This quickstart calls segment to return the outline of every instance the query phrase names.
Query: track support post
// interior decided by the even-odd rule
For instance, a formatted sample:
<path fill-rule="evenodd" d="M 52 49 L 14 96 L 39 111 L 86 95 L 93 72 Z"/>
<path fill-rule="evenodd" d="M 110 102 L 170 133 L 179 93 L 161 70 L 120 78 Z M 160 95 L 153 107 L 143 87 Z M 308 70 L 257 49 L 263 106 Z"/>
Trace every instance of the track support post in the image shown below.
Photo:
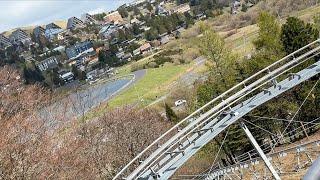
<path fill-rule="evenodd" d="M 256 141 L 252 134 L 245 124 L 242 122 L 241 121 L 241 126 L 242 128 L 245 132 L 250 141 L 259 154 L 260 156 L 263 160 L 265 164 L 272 174 L 275 179 L 277 180 L 281 180 L 280 176 L 278 174 L 267 157 L 264 153 L 260 146 L 259 145 Z"/>

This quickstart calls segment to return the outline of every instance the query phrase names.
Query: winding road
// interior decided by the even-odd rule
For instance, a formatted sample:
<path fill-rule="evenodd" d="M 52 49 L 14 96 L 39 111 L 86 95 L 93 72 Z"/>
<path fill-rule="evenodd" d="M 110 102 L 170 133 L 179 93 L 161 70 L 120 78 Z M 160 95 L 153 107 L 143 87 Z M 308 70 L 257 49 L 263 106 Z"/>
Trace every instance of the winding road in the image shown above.
<path fill-rule="evenodd" d="M 62 99 L 58 100 L 54 103 L 47 107 L 45 107 L 39 111 L 39 117 L 45 121 L 51 127 L 57 125 L 59 121 L 69 121 L 74 118 L 85 115 L 89 111 L 103 103 L 109 100 L 125 89 L 131 86 L 142 78 L 143 78 L 146 73 L 146 70 L 140 70 L 135 72 L 130 76 L 116 78 L 86 87 L 84 89 L 78 90 L 68 95 Z"/>

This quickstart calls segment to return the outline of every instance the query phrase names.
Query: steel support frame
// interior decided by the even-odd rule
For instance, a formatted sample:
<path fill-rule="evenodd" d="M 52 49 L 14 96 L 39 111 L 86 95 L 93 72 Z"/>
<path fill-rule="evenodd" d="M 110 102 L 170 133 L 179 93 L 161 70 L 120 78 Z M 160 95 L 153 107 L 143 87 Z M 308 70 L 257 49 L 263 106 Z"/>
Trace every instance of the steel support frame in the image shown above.
<path fill-rule="evenodd" d="M 168 162 L 169 157 L 167 157 L 159 162 L 165 162 L 166 165 L 157 170 L 161 176 L 162 179 L 169 179 L 175 172 L 185 162 L 202 147 L 215 137 L 229 126 L 237 121 L 245 115 L 260 105 L 285 92 L 297 85 L 303 82 L 320 73 L 320 61 L 319 61 L 310 66 L 296 74 L 302 75 L 300 79 L 296 78 L 292 80 L 286 79 L 278 83 L 284 88 L 281 89 L 272 87 L 268 88 L 272 93 L 270 94 L 261 92 L 255 96 L 248 99 L 242 103 L 232 108 L 233 112 L 238 112 L 237 117 L 230 114 L 225 117 L 221 120 L 212 120 L 202 128 L 207 129 L 212 128 L 216 130 L 212 131 L 205 131 L 199 138 L 194 134 L 195 137 L 190 137 L 191 142 L 193 142 L 191 145 L 184 149 L 185 153 L 184 155 L 178 153 L 175 158 L 170 160 L 172 162 Z M 147 179 L 150 175 L 150 171 L 146 171 L 138 177 Z M 127 178 L 130 179 L 131 175 Z M 184 143 L 188 143 L 186 140 Z"/>
<path fill-rule="evenodd" d="M 224 129 L 247 113 L 247 109 L 249 111 L 253 109 L 257 106 L 267 101 L 271 98 L 276 96 L 289 89 L 317 74 L 320 72 L 319 68 L 320 64 L 316 63 L 310 67 L 301 71 L 297 74 L 301 76 L 300 78 L 290 78 L 290 80 L 283 80 L 280 84 L 289 85 L 279 88 L 269 88 L 270 92 L 272 91 L 274 93 L 269 93 L 268 97 L 260 96 L 265 99 L 258 99 L 263 102 L 255 103 L 251 102 L 251 100 L 256 102 L 255 98 L 249 99 L 248 104 L 246 105 L 253 104 L 247 107 L 242 107 L 244 103 L 237 108 L 234 108 L 235 110 L 240 109 L 244 110 L 239 112 L 241 114 L 235 114 L 235 113 L 227 115 L 222 121 L 211 121 L 203 128 L 210 128 L 215 127 L 215 131 L 207 131 L 200 136 L 195 138 L 192 145 L 186 146 L 185 151 L 188 153 L 186 154 L 179 153 L 176 157 L 170 159 L 166 158 L 171 155 L 167 155 L 161 160 L 165 165 L 157 171 L 162 175 L 161 178 L 169 178 L 182 164 L 202 147 L 211 139 L 219 133 L 220 129 Z M 138 168 L 132 173 L 127 178 L 142 177 L 150 178 L 150 171 L 143 169 L 143 165 L 141 165 L 142 168 Z M 153 166 L 151 159 L 156 156 L 154 152 L 144 163 L 148 166 Z M 139 157 L 136 157 L 133 161 L 128 164 L 114 179 L 118 178 L 127 168 L 131 164 Z M 241 91 L 236 94 L 230 97 L 230 98 L 240 93 Z M 297 60 L 293 60 L 295 61 L 290 64 L 297 62 Z M 281 66 L 282 69 L 287 68 L 282 66 Z M 167 144 L 168 144 L 172 141 L 168 141 Z M 318 48 L 314 50 L 320 50 Z M 259 94 L 254 97 L 258 97 Z M 188 126 L 192 127 L 192 124 Z M 147 151 L 145 150 L 141 154 Z M 150 163 L 150 165 L 147 164 Z"/>
<path fill-rule="evenodd" d="M 281 180 L 280 176 L 278 174 L 267 157 L 255 139 L 250 131 L 247 127 L 242 121 L 241 124 L 240 122 L 242 128 L 249 139 L 251 143 L 257 151 L 260 156 L 263 160 L 265 164 L 272 174 L 275 179 L 277 180 Z"/>

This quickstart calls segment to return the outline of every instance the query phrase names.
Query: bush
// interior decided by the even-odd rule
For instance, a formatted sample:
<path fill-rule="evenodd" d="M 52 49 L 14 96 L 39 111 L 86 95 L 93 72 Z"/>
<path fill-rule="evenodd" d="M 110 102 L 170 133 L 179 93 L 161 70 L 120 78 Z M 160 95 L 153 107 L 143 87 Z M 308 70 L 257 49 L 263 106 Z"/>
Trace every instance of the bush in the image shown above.
<path fill-rule="evenodd" d="M 172 62 L 172 58 L 171 57 L 159 56 L 160 55 L 154 57 L 155 60 L 153 61 L 159 66 L 163 65 L 164 64 L 167 62 Z"/>
<path fill-rule="evenodd" d="M 172 122 L 177 123 L 179 119 L 178 118 L 178 117 L 172 109 L 166 102 L 165 105 L 165 109 L 166 115 L 168 120 Z"/>
<path fill-rule="evenodd" d="M 179 59 L 179 61 L 181 64 L 185 64 L 187 62 L 183 59 Z"/>
<path fill-rule="evenodd" d="M 229 31 L 226 35 L 226 38 L 231 36 L 237 33 L 237 29 Z"/>
<path fill-rule="evenodd" d="M 158 64 L 154 62 L 151 62 L 147 64 L 147 68 L 157 68 L 160 66 Z"/>
<path fill-rule="evenodd" d="M 131 66 L 131 72 L 134 72 L 139 70 L 144 69 L 144 64 L 138 63 L 133 63 Z"/>

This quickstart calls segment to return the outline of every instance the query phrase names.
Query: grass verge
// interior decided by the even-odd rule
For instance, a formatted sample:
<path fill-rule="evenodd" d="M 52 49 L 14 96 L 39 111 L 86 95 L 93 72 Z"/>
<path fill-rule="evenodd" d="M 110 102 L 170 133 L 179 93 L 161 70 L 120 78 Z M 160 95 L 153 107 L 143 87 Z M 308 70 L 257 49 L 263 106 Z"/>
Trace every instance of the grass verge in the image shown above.
<path fill-rule="evenodd" d="M 158 97 L 164 94 L 170 88 L 170 84 L 179 78 L 192 64 L 183 65 L 179 65 L 175 66 L 175 65 L 170 64 L 159 68 L 151 69 L 147 69 L 146 75 L 139 81 L 128 89 L 121 93 L 113 99 L 109 101 L 109 107 L 115 107 L 128 104 L 136 103 L 140 106 L 145 106 L 156 99 Z"/>

